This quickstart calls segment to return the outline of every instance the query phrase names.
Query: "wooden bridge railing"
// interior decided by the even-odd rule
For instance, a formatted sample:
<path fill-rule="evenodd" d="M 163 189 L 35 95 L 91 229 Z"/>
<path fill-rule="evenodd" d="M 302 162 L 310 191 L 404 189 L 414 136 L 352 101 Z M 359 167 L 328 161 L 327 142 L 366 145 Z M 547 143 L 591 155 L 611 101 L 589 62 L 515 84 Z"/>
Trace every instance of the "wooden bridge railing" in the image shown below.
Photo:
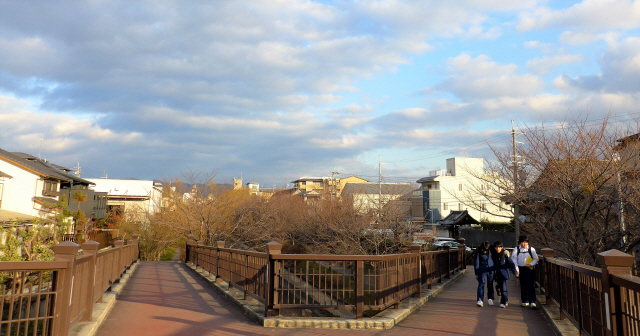
<path fill-rule="evenodd" d="M 99 242 L 89 241 L 82 244 L 82 250 L 79 255 L 80 245 L 70 241 L 66 241 L 53 247 L 55 254 L 55 261 L 36 261 L 0 262 L 0 335 L 67 335 L 71 326 L 82 321 L 91 321 L 94 302 L 100 302 L 103 293 L 114 283 L 118 282 L 122 273 L 138 258 L 137 234 L 124 245 L 124 241 L 116 241 L 113 248 L 98 250 Z"/>
<path fill-rule="evenodd" d="M 356 312 L 356 318 L 361 319 L 364 311 L 382 310 L 392 306 L 397 309 L 401 300 L 410 296 L 420 296 L 422 284 L 428 284 L 429 289 L 435 281 L 440 282 L 444 278 L 465 268 L 465 250 L 464 245 L 457 249 L 421 252 L 421 245 L 412 245 L 410 253 L 377 256 L 367 255 L 323 255 L 281 254 L 282 244 L 275 242 L 267 243 L 267 252 L 255 252 L 226 248 L 223 241 L 217 242 L 216 246 L 204 246 L 201 242 L 197 242 L 190 236 L 185 249 L 184 260 L 208 273 L 229 283 L 230 287 L 236 288 L 265 304 L 265 315 L 269 316 L 282 309 L 352 310 Z"/>
<path fill-rule="evenodd" d="M 550 249 L 543 249 L 536 275 L 541 291 L 545 295 L 546 305 L 555 304 L 560 308 L 560 319 L 569 319 L 583 335 L 640 335 L 640 278 L 631 275 L 631 268 L 635 257 L 616 250 L 599 253 L 598 258 L 599 267 L 589 266 L 554 258 L 554 251 Z"/>

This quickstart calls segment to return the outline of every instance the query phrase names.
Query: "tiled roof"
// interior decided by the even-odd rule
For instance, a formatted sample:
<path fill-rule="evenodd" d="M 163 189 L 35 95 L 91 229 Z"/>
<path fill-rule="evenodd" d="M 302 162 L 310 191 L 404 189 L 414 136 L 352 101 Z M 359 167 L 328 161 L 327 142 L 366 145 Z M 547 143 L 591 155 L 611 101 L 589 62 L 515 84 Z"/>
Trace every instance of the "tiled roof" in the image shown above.
<path fill-rule="evenodd" d="M 479 224 L 479 222 L 469 215 L 467 209 L 462 211 L 451 211 L 451 213 L 439 222 L 439 224 L 446 225 L 460 225 Z"/>
<path fill-rule="evenodd" d="M 93 183 L 78 177 L 67 172 L 68 169 L 45 161 L 28 154 L 18 152 L 14 153 L 0 149 L 0 159 L 4 160 L 16 165 L 25 167 L 30 170 L 46 177 L 69 182 L 74 182 L 74 184 L 84 184 L 88 185 Z"/>

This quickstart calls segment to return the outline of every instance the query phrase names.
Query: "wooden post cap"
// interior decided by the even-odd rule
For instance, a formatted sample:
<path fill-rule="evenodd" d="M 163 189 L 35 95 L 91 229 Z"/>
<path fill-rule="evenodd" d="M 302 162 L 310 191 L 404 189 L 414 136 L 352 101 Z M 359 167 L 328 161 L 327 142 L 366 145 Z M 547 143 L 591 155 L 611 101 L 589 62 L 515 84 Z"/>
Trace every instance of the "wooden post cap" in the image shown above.
<path fill-rule="evenodd" d="M 614 249 L 598 253 L 597 259 L 598 263 L 601 267 L 631 267 L 634 262 L 634 256 L 630 255 L 615 249 Z"/>
<path fill-rule="evenodd" d="M 122 240 L 118 240 L 114 242 L 114 246 L 117 247 L 122 247 L 124 245 L 124 241 Z"/>
<path fill-rule="evenodd" d="M 78 250 L 80 249 L 80 245 L 70 241 L 66 241 L 64 242 L 56 245 L 52 247 L 53 250 L 56 255 L 73 255 L 77 254 Z"/>
<path fill-rule="evenodd" d="M 420 244 L 412 244 L 410 247 L 411 252 L 414 253 L 421 252 L 421 250 L 422 248 Z"/>
<path fill-rule="evenodd" d="M 98 242 L 90 240 L 82 244 L 82 249 L 85 250 L 98 250 L 100 245 Z"/>
<path fill-rule="evenodd" d="M 458 237 L 457 242 L 461 244 L 465 244 L 465 240 L 466 242 L 465 238 L 459 238 Z"/>
<path fill-rule="evenodd" d="M 135 233 L 132 235 L 133 240 L 136 240 L 137 242 L 139 235 L 140 234 Z"/>
<path fill-rule="evenodd" d="M 281 243 L 274 241 L 270 241 L 272 242 L 267 243 L 267 250 L 269 254 L 281 254 L 281 251 L 283 246 Z"/>
<path fill-rule="evenodd" d="M 553 258 L 555 255 L 555 251 L 552 249 L 548 248 L 545 248 L 541 249 L 541 251 L 542 255 L 546 258 Z"/>
<path fill-rule="evenodd" d="M 226 243 L 225 241 L 217 241 L 216 244 L 217 248 L 224 248 Z"/>

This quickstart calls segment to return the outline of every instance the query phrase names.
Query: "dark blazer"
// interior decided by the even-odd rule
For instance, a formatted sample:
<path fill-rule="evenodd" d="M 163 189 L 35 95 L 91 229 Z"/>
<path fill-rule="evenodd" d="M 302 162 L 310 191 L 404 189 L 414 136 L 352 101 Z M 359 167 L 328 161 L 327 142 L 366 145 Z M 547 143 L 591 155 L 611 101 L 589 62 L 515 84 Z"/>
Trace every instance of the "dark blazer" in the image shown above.
<path fill-rule="evenodd" d="M 508 258 L 506 252 L 501 255 L 492 250 L 492 255 L 493 263 L 495 268 L 496 274 L 501 274 L 504 279 L 509 279 L 510 275 L 509 271 L 515 275 L 516 273 L 516 269 L 515 265 L 509 256 Z"/>
<path fill-rule="evenodd" d="M 485 273 L 493 273 L 494 269 L 494 265 L 492 256 L 490 251 L 485 255 L 480 255 L 479 253 L 475 253 L 474 264 L 474 270 L 476 275 L 479 275 Z M 485 256 L 488 262 L 488 267 L 483 267 L 479 266 L 481 265 L 480 259 L 485 258 Z"/>

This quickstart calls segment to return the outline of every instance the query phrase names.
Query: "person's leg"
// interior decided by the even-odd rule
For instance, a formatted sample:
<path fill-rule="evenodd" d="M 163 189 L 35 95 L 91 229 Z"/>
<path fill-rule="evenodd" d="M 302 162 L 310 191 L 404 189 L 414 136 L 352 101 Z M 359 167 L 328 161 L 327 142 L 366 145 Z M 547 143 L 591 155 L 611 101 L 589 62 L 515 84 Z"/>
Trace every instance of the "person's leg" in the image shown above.
<path fill-rule="evenodd" d="M 501 291 L 501 302 L 499 303 L 507 305 L 508 301 L 507 284 L 507 280 L 505 279 L 500 279 L 499 282 L 499 287 Z"/>
<path fill-rule="evenodd" d="M 526 271 L 528 267 L 520 267 L 520 271 L 519 278 L 520 282 L 521 298 L 521 303 L 526 304 L 524 303 L 528 303 L 527 281 Z"/>
<path fill-rule="evenodd" d="M 477 301 L 484 301 L 484 293 L 485 281 L 486 273 L 481 273 L 483 274 L 478 275 L 478 282 L 477 297 Z"/>
<path fill-rule="evenodd" d="M 529 269 L 528 273 L 528 279 L 527 296 L 530 303 L 535 304 L 536 300 L 535 287 L 535 271 L 531 269 Z"/>
<path fill-rule="evenodd" d="M 494 293 L 494 277 L 491 273 L 487 273 L 487 279 L 488 279 L 487 283 L 488 299 L 493 300 L 491 301 L 495 300 Z"/>

